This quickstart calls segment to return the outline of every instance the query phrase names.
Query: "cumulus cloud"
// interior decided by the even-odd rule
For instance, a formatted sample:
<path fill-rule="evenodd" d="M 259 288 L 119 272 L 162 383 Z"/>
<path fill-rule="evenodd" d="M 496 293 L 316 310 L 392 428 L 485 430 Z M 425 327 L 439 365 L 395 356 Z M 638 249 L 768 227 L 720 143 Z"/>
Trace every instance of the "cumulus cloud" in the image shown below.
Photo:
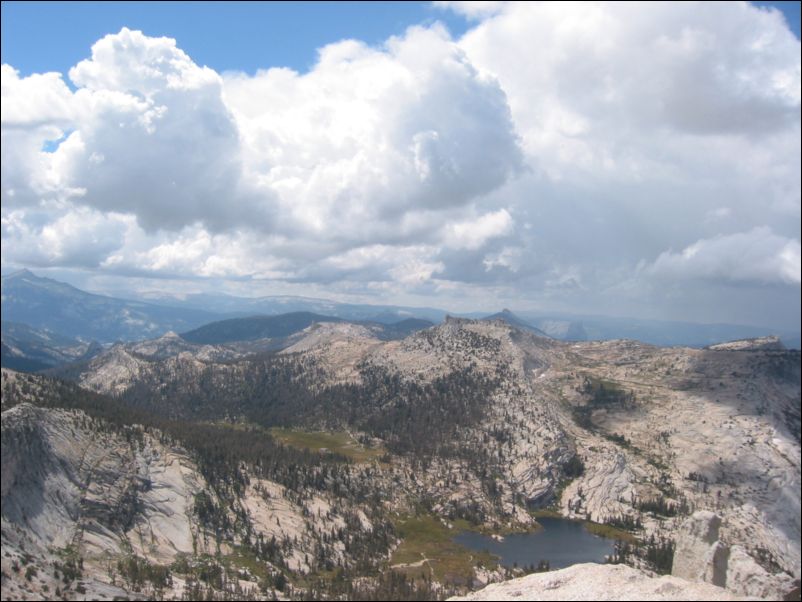
<path fill-rule="evenodd" d="M 775 234 L 767 227 L 758 227 L 748 232 L 738 233 L 700 240 L 678 252 L 667 251 L 661 254 L 654 263 L 646 268 L 649 273 L 660 276 L 765 284 L 800 284 L 802 269 L 799 240 L 791 240 Z"/>
<path fill-rule="evenodd" d="M 2 236 L 5 255 L 17 262 L 32 266 L 47 267 L 52 266 L 90 268 L 99 267 L 109 254 L 120 248 L 124 243 L 125 235 L 134 225 L 133 217 L 116 214 L 105 214 L 86 208 L 63 211 L 10 211 L 2 216 Z"/>
<path fill-rule="evenodd" d="M 154 38 L 126 29 L 102 38 L 69 73 L 74 92 L 59 74 L 21 75 L 7 64 L 2 71 L 2 175 L 3 265 L 83 266 L 104 274 L 220 279 L 231 277 L 304 288 L 374 295 L 387 301 L 439 295 L 434 303 L 470 309 L 473 302 L 509 305 L 547 304 L 556 309 L 594 312 L 602 303 L 620 313 L 644 307 L 693 320 L 731 300 L 734 285 L 750 299 L 731 314 L 745 322 L 758 321 L 755 300 L 770 294 L 798 324 L 800 212 L 800 45 L 777 12 L 742 3 L 588 4 L 438 2 L 470 19 L 472 29 L 455 41 L 442 26 L 414 27 L 376 47 L 351 39 L 320 48 L 317 62 L 305 73 L 268 65 L 254 75 L 216 72 L 195 63 L 171 38 Z M 678 300 L 682 286 L 699 289 L 697 310 Z M 656 282 L 672 284 L 676 296 L 652 294 Z"/>
<path fill-rule="evenodd" d="M 178 230 L 199 221 L 215 232 L 247 223 L 268 228 L 271 196 L 266 190 L 259 199 L 241 179 L 239 132 L 232 116 L 222 99 L 222 80 L 212 69 L 197 66 L 170 38 L 149 38 L 140 32 L 124 29 L 118 34 L 105 36 L 92 47 L 92 58 L 82 61 L 70 71 L 70 79 L 80 88 L 75 96 L 81 112 L 78 128 L 56 153 L 64 153 L 65 180 L 86 191 L 79 201 L 100 209 L 127 212 L 136 215 L 141 226 L 149 232 L 159 229 Z"/>
<path fill-rule="evenodd" d="M 490 239 L 509 233 L 512 227 L 512 217 L 506 209 L 502 208 L 497 211 L 484 214 L 475 219 L 451 223 L 444 228 L 444 244 L 450 248 L 474 250 L 481 248 Z"/>
<path fill-rule="evenodd" d="M 351 40 L 321 48 L 318 64 L 304 76 L 285 69 L 273 69 L 251 76 L 230 73 L 225 80 L 211 69 L 197 66 L 170 38 L 152 38 L 125 28 L 96 42 L 90 57 L 69 70 L 77 91 L 72 94 L 57 74 L 20 79 L 12 67 L 4 67 L 4 136 L 15 137 L 14 128 L 25 130 L 27 145 L 4 145 L 4 166 L 11 172 L 3 199 L 10 205 L 22 205 L 20 190 L 25 188 L 28 200 L 44 202 L 48 190 L 77 206 L 133 215 L 141 229 L 156 241 L 158 231 L 173 231 L 181 242 L 185 229 L 200 225 L 210 237 L 225 232 L 235 239 L 247 231 L 280 238 L 315 237 L 310 246 L 319 250 L 318 260 L 340 251 L 380 243 L 406 244 L 436 237 L 442 223 L 471 209 L 472 203 L 513 176 L 523 164 L 505 95 L 494 80 L 480 75 L 441 27 L 415 28 L 375 49 Z M 30 134 L 44 122 L 51 138 L 66 134 L 54 152 L 42 152 L 43 133 Z M 27 98 L 45 88 L 58 100 L 27 107 Z M 155 269 L 165 264 L 157 261 L 145 263 Z"/>
<path fill-rule="evenodd" d="M 55 128 L 70 124 L 73 116 L 72 95 L 59 73 L 33 74 L 27 77 L 20 77 L 19 72 L 9 65 L 2 64 L 2 104 L 0 108 L 1 121 L 4 129 L 48 127 Z"/>
<path fill-rule="evenodd" d="M 506 93 L 531 172 L 488 196 L 491 203 L 503 204 L 526 228 L 515 228 L 514 238 L 486 251 L 480 261 L 445 260 L 447 277 L 507 284 L 512 290 L 569 308 L 593 311 L 602 300 L 617 311 L 646 306 L 676 317 L 678 312 L 708 319 L 711 305 L 731 304 L 732 291 L 721 289 L 723 281 L 758 290 L 769 281 L 787 288 L 766 293 L 784 298 L 786 319 L 798 325 L 798 276 L 794 279 L 794 246 L 800 237 L 800 45 L 777 11 L 760 10 L 746 3 L 691 4 L 509 3 L 468 31 L 459 42 L 471 63 L 497 79 Z M 717 241 L 738 232 L 750 233 L 763 223 L 778 240 L 757 231 L 767 249 L 753 252 L 748 268 L 728 270 L 722 265 L 669 270 L 672 280 L 706 290 L 696 311 L 660 295 L 653 295 L 650 281 L 658 271 L 637 270 L 641 260 L 658 257 L 667 249 L 692 247 L 695 241 Z M 759 312 L 744 311 L 739 320 L 759 321 Z M 669 251 L 659 265 L 667 267 L 673 257 Z M 572 296 L 565 288 L 569 285 L 582 293 Z M 717 253 L 703 244 L 706 257 Z M 669 271 L 662 271 L 664 286 Z"/>
<path fill-rule="evenodd" d="M 92 57 L 70 69 L 70 79 L 79 89 L 73 94 L 58 74 L 33 75 L 20 79 L 12 67 L 3 66 L 3 203 L 16 204 L 57 197 L 105 211 L 133 214 L 145 230 L 176 230 L 199 221 L 214 231 L 244 223 L 264 223 L 269 213 L 270 193 L 263 193 L 260 203 L 240 180 L 239 132 L 222 99 L 222 80 L 213 70 L 199 67 L 168 38 L 154 38 L 123 28 L 119 33 L 102 38 L 92 47 Z M 53 152 L 43 152 L 42 142 L 59 138 L 68 134 Z"/>
<path fill-rule="evenodd" d="M 204 278 L 235 278 L 248 277 L 257 274 L 264 278 L 285 278 L 291 274 L 281 268 L 288 265 L 286 261 L 272 255 L 268 245 L 258 237 L 251 234 L 229 233 L 212 234 L 200 226 L 187 227 L 176 235 L 162 236 L 157 240 L 140 239 L 139 245 L 130 245 L 107 257 L 102 266 L 109 271 L 141 275 L 155 274 L 164 277 L 180 278 L 187 275 Z"/>
<path fill-rule="evenodd" d="M 310 72 L 302 75 L 285 69 L 273 69 L 250 76 L 234 74 L 226 77 L 225 94 L 243 133 L 249 170 L 263 184 L 279 192 L 285 220 L 300 230 L 324 234 L 334 223 L 339 234 L 364 243 L 383 242 L 399 234 L 398 221 L 407 218 L 406 236 L 418 236 L 432 225 L 423 220 L 407 219 L 410 213 L 462 207 L 504 183 L 523 165 L 505 96 L 495 80 L 480 75 L 442 28 L 412 28 L 402 37 L 392 38 L 379 50 L 351 40 L 321 48 L 318 62 Z"/>
<path fill-rule="evenodd" d="M 523 3 L 506 4 L 502 11 L 469 30 L 460 43 L 474 65 L 498 78 L 508 97 L 516 126 L 533 161 L 552 178 L 602 177 L 629 180 L 680 178 L 689 165 L 705 160 L 705 149 L 695 152 L 689 137 L 740 136 L 765 137 L 798 126 L 800 94 L 799 42 L 787 28 L 779 11 L 762 11 L 746 3 L 629 3 Z"/>
<path fill-rule="evenodd" d="M 11 202 L 18 205 L 34 204 L 44 197 L 57 196 L 59 186 L 53 170 L 52 157 L 49 153 L 42 153 L 42 147 L 47 142 L 61 138 L 72 123 L 74 115 L 74 104 L 72 94 L 59 73 L 34 74 L 23 78 L 13 67 L 3 64 L 2 69 L 2 102 L 0 106 L 2 129 L 1 173 L 2 177 L 2 198 L 4 203 Z"/>
<path fill-rule="evenodd" d="M 478 20 L 495 14 L 501 11 L 508 2 L 488 0 L 462 1 L 438 0 L 432 3 L 436 7 L 443 9 L 450 9 L 464 16 L 469 19 Z"/>

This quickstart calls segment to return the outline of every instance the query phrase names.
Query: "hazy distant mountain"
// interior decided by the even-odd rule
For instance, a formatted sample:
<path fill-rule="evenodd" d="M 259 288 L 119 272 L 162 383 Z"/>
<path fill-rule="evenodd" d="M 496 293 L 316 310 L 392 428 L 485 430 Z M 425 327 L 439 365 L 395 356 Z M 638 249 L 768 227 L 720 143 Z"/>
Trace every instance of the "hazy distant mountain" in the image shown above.
<path fill-rule="evenodd" d="M 491 320 L 500 319 L 505 321 L 509 324 L 539 335 L 549 337 L 550 335 L 522 319 L 509 310 L 504 308 L 502 311 L 482 318 L 484 320 Z"/>
<path fill-rule="evenodd" d="M 264 317 L 293 313 L 308 313 L 355 322 L 381 323 L 387 326 L 382 336 L 392 338 L 441 322 L 447 314 L 446 310 L 388 305 L 349 304 L 329 300 L 292 296 L 273 296 L 253 298 L 208 294 L 173 295 L 166 293 L 149 293 L 144 295 L 148 300 L 128 300 L 85 292 L 69 285 L 22 270 L 2 278 L 2 310 L 4 318 L 39 329 L 85 340 L 95 340 L 105 343 L 121 340 L 140 340 L 158 337 L 169 331 L 184 332 L 234 316 L 247 317 L 259 314 Z M 626 338 L 659 345 L 700 347 L 732 340 L 777 335 L 788 348 L 800 348 L 800 332 L 779 332 L 775 329 L 727 324 L 707 324 L 554 313 L 546 314 L 523 311 L 515 313 L 505 310 L 487 317 L 505 319 L 510 323 L 557 339 L 573 341 L 622 339 Z M 481 317 L 481 313 L 473 312 L 464 316 Z"/>
<path fill-rule="evenodd" d="M 581 321 L 571 320 L 543 319 L 533 320 L 533 323 L 550 336 L 561 340 L 572 341 L 584 341 L 589 339 L 588 335 Z"/>
<path fill-rule="evenodd" d="M 717 343 L 741 339 L 749 339 L 774 335 L 779 337 L 787 348 L 800 349 L 800 332 L 783 332 L 765 327 L 725 324 L 704 324 L 674 321 L 649 320 L 634 318 L 627 318 L 565 314 L 540 315 L 528 312 L 520 312 L 521 317 L 555 338 L 572 341 L 630 339 L 663 346 L 683 346 L 700 348 Z"/>
<path fill-rule="evenodd" d="M 199 293 L 183 295 L 174 295 L 158 292 L 125 294 L 149 303 L 156 303 L 162 306 L 197 309 L 222 314 L 234 315 L 238 314 L 243 317 L 258 315 L 277 315 L 296 312 L 306 312 L 335 317 L 350 321 L 372 321 L 387 324 L 393 324 L 405 319 L 412 318 L 423 319 L 435 323 L 440 323 L 448 312 L 437 308 L 343 303 L 331 300 L 297 296 L 240 297 L 222 294 L 213 294 Z"/>
<path fill-rule="evenodd" d="M 434 323 L 428 320 L 413 318 L 410 318 L 390 324 L 383 324 L 381 336 L 392 339 L 403 338 L 417 331 L 433 327 Z"/>
<path fill-rule="evenodd" d="M 307 327 L 316 322 L 343 322 L 339 318 L 304 312 L 293 312 L 276 316 L 257 316 L 224 320 L 211 323 L 182 334 L 182 338 L 193 343 L 212 344 L 218 344 L 236 341 L 248 341 L 266 338 L 273 338 L 286 337 Z"/>
<path fill-rule="evenodd" d="M 13 339 L 21 343 L 46 346 L 57 348 L 66 348 L 79 345 L 82 342 L 76 338 L 67 336 L 47 330 L 36 329 L 28 325 L 12 321 L 3 320 L 0 323 L 0 330 L 4 339 Z"/>
<path fill-rule="evenodd" d="M 256 316 L 223 320 L 208 324 L 181 335 L 183 339 L 192 343 L 213 345 L 233 342 L 252 341 L 269 338 L 274 339 L 288 337 L 316 323 L 341 323 L 347 321 L 340 318 L 307 312 L 292 312 L 274 316 Z M 416 331 L 434 326 L 431 321 L 411 318 L 390 324 L 366 321 L 355 321 L 355 323 L 368 327 L 378 338 L 391 339 L 403 338 Z"/>
<path fill-rule="evenodd" d="M 50 368 L 51 364 L 36 358 L 30 357 L 23 353 L 3 340 L 0 343 L 0 366 L 23 372 L 34 372 Z"/>
<path fill-rule="evenodd" d="M 116 340 L 134 340 L 156 337 L 170 330 L 183 331 L 220 318 L 219 314 L 193 309 L 182 309 L 126 300 L 85 292 L 70 285 L 47 278 L 38 277 L 27 269 L 2 277 L 2 313 L 4 319 L 26 324 L 36 329 L 46 330 L 88 341 L 112 342 Z"/>
<path fill-rule="evenodd" d="M 2 321 L 2 349 L 0 355 L 0 364 L 4 367 L 25 371 L 37 371 L 73 361 L 89 359 L 103 349 L 97 342 L 85 342 L 46 330 L 37 330 L 25 324 L 7 321 Z"/>

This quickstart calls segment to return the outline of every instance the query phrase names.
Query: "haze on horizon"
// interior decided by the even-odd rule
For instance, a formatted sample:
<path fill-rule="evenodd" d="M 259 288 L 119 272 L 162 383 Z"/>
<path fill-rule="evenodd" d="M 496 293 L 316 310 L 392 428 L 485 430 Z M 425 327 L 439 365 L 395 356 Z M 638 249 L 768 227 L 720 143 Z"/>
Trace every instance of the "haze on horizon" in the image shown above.
<path fill-rule="evenodd" d="M 243 296 L 291 294 L 351 301 L 435 306 L 455 310 L 533 309 L 705 322 L 731 322 L 800 330 L 800 297 L 800 42 L 779 11 L 745 3 L 591 4 L 587 5 L 437 2 L 445 23 L 457 13 L 467 25 L 456 35 L 441 21 L 428 19 L 400 30 L 378 45 L 350 38 L 319 47 L 317 61 L 306 72 L 271 63 L 256 71 L 214 71 L 182 49 L 182 41 L 127 27 L 106 32 L 68 72 L 28 73 L 13 64 L 2 64 L 2 273 L 25 267 L 94 291 L 226 292 Z M 3 3 L 4 19 L 15 3 Z"/>

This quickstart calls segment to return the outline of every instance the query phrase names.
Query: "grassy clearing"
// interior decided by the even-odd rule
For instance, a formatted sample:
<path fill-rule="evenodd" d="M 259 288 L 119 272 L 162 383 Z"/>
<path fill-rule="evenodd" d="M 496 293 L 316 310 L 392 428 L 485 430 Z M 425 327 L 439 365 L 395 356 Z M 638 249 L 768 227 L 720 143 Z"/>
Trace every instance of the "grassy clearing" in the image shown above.
<path fill-rule="evenodd" d="M 270 434 L 277 440 L 283 444 L 298 448 L 321 452 L 327 451 L 345 456 L 357 462 L 367 462 L 379 459 L 386 451 L 381 448 L 367 448 L 354 439 L 348 432 L 314 432 L 276 427 L 269 429 Z"/>
<path fill-rule="evenodd" d="M 234 546 L 232 553 L 222 557 L 223 565 L 230 569 L 247 569 L 249 573 L 255 577 L 257 581 L 268 577 L 269 573 L 264 562 L 258 560 L 252 552 L 243 546 Z"/>
<path fill-rule="evenodd" d="M 392 556 L 390 563 L 393 570 L 403 573 L 412 578 L 419 578 L 424 574 L 442 583 L 451 583 L 457 585 L 470 585 L 474 568 L 479 565 L 493 570 L 498 564 L 497 559 L 488 553 L 476 553 L 451 541 L 455 534 L 460 531 L 460 527 L 450 529 L 432 515 L 419 515 L 400 518 L 394 523 L 403 540 Z"/>
<path fill-rule="evenodd" d="M 529 514 L 536 519 L 541 518 L 564 518 L 560 512 L 556 509 L 550 508 L 543 508 L 541 509 L 529 510 Z"/>

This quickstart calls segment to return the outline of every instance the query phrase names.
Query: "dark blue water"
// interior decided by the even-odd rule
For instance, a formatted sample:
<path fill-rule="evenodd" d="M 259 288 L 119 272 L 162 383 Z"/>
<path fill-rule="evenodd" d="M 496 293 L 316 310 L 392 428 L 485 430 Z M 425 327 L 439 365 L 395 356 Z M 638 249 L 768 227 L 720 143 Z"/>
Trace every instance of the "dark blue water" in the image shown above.
<path fill-rule="evenodd" d="M 488 536 L 473 532 L 463 532 L 454 537 L 455 542 L 475 551 L 487 551 L 501 559 L 501 564 L 507 567 L 536 565 L 543 560 L 548 561 L 551 569 L 563 568 L 575 564 L 587 562 L 604 562 L 605 556 L 613 553 L 614 540 L 602 538 L 586 531 L 582 523 L 559 518 L 541 518 L 537 521 L 544 527 L 537 532 L 507 535 L 501 543 Z"/>

